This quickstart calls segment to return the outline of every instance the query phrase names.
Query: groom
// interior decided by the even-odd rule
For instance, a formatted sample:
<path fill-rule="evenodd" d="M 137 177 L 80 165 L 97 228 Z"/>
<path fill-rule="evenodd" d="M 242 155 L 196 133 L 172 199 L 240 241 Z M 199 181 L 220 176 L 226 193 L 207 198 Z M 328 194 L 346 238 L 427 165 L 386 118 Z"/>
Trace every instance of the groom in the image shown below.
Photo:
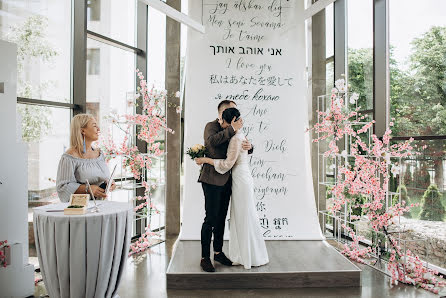
<path fill-rule="evenodd" d="M 215 272 L 215 269 L 210 259 L 210 246 L 212 235 L 214 235 L 213 247 L 214 249 L 214 260 L 219 262 L 224 265 L 231 266 L 232 262 L 225 255 L 222 251 L 225 222 L 231 195 L 231 187 L 232 181 L 230 172 L 223 174 L 219 174 L 212 165 L 204 164 L 198 181 L 201 182 L 205 198 L 205 216 L 201 231 L 202 258 L 200 264 L 201 268 L 207 272 Z M 230 139 L 234 136 L 237 131 L 243 127 L 243 122 L 241 118 L 236 121 L 233 119 L 230 126 L 223 122 L 222 117 L 223 110 L 236 106 L 235 102 L 227 100 L 223 100 L 218 106 L 218 110 L 219 118 L 207 124 L 204 131 L 204 142 L 206 149 L 206 156 L 215 159 L 225 159 Z M 246 139 L 241 146 L 251 154 L 253 150 L 251 144 Z"/>

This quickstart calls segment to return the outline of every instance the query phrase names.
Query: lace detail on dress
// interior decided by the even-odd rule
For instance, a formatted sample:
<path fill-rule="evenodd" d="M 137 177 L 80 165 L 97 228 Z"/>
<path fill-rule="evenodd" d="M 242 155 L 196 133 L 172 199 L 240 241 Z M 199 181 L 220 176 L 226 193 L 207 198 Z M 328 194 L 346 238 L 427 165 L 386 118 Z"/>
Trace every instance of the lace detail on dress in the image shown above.
<path fill-rule="evenodd" d="M 226 159 L 214 159 L 214 165 L 215 169 L 218 173 L 223 174 L 231 170 L 236 163 L 240 158 L 242 150 L 243 152 L 242 146 L 243 136 L 241 132 L 242 131 L 238 131 L 235 136 L 232 137 L 229 143 Z"/>

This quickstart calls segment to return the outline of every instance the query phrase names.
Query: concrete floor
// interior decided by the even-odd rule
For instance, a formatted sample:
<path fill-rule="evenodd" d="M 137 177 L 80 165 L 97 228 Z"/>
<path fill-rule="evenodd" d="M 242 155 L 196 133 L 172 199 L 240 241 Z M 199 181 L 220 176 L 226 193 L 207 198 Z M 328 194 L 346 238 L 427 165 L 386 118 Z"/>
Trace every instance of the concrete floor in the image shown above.
<path fill-rule="evenodd" d="M 335 297 L 340 297 L 344 298 L 355 297 L 399 297 L 403 298 L 418 297 L 422 298 L 426 297 L 438 297 L 438 296 L 428 292 L 411 286 L 401 285 L 391 287 L 389 283 L 389 278 L 378 271 L 364 265 L 357 265 L 363 270 L 361 283 L 363 287 L 349 288 L 323 288 L 279 289 L 225 290 L 166 290 L 166 279 L 165 272 L 172 249 L 173 241 L 168 242 L 155 246 L 148 251 L 137 256 L 129 258 L 119 292 L 120 297 L 157 297 L 235 297 Z"/>

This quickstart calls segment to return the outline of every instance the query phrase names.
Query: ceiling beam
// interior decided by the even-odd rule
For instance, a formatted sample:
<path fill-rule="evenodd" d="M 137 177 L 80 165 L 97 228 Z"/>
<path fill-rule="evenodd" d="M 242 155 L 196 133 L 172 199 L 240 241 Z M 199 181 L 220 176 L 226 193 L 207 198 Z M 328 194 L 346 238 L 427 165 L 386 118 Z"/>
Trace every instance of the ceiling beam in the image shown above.
<path fill-rule="evenodd" d="M 169 17 L 201 33 L 205 33 L 205 27 L 200 23 L 196 21 L 187 15 L 175 9 L 168 5 L 164 2 L 160 0 L 137 0 L 163 13 Z"/>
<path fill-rule="evenodd" d="M 336 1 L 337 0 L 319 0 L 307 8 L 304 12 L 304 18 L 306 19 L 311 17 L 327 7 L 327 6 Z"/>

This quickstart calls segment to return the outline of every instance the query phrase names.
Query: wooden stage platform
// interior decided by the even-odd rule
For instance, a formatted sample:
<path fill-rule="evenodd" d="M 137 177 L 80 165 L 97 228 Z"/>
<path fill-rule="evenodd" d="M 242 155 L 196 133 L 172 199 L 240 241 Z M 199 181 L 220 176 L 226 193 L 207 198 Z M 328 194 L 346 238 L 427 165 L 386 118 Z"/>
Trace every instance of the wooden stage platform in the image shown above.
<path fill-rule="evenodd" d="M 270 261 L 267 265 L 246 270 L 241 266 L 224 266 L 217 262 L 214 265 L 217 272 L 209 273 L 202 271 L 199 265 L 201 257 L 201 248 L 200 241 L 190 241 L 180 240 L 176 247 L 166 273 L 167 289 L 241 289 L 264 288 L 289 288 L 312 287 L 360 287 L 361 270 L 325 241 L 266 241 Z M 223 250 L 228 256 L 228 244 L 226 240 Z"/>

